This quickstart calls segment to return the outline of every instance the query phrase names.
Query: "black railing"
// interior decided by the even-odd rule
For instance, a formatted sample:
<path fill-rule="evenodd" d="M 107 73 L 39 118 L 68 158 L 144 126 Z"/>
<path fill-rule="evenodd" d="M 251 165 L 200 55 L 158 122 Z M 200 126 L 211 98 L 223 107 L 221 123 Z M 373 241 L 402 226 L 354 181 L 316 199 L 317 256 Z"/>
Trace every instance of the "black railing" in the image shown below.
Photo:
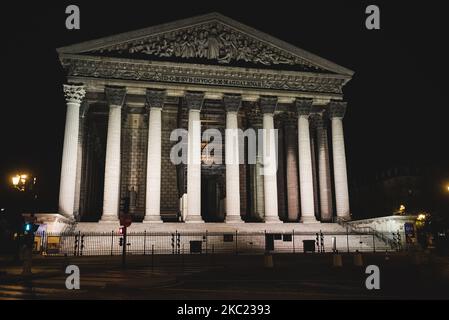
<path fill-rule="evenodd" d="M 392 244 L 388 235 L 375 231 L 365 232 L 350 230 L 348 226 L 346 232 L 321 233 L 309 232 L 297 232 L 293 231 L 280 233 L 266 232 L 253 233 L 235 232 L 218 233 L 210 232 L 190 232 L 157 233 L 151 232 L 127 233 L 127 243 L 123 243 L 122 236 L 116 232 L 104 233 L 84 233 L 80 232 L 62 233 L 40 233 L 35 236 L 34 252 L 46 255 L 88 256 L 97 255 L 122 255 L 122 245 L 127 245 L 127 255 L 173 254 L 217 254 L 222 253 L 231 254 L 263 254 L 268 251 L 291 253 L 314 252 L 365 252 L 396 251 L 401 250 L 402 246 Z"/>
<path fill-rule="evenodd" d="M 359 226 L 348 221 L 341 219 L 336 218 L 335 222 L 344 227 L 348 232 L 356 234 L 371 234 L 385 245 L 388 246 L 391 250 L 400 251 L 403 247 L 401 239 L 401 232 L 381 232 L 369 226 Z M 373 244 L 375 248 L 375 242 L 373 239 Z"/>

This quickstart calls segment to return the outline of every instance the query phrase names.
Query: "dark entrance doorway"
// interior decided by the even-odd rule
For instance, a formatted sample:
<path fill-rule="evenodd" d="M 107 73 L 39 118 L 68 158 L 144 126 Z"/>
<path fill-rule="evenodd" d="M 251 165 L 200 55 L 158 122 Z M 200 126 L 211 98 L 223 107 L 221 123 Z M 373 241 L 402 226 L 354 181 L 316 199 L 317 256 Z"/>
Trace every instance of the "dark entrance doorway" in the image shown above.
<path fill-rule="evenodd" d="M 221 181 L 221 177 L 217 175 L 206 175 L 202 176 L 201 187 L 201 213 L 202 217 L 205 222 L 224 222 L 223 205 L 223 199 Z"/>

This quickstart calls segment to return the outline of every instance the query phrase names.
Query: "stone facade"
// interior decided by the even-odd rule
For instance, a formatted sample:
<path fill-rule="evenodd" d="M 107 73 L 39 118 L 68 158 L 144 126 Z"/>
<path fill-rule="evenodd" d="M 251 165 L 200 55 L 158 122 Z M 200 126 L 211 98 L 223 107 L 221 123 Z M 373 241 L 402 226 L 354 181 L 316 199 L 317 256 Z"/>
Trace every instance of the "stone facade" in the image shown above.
<path fill-rule="evenodd" d="M 296 223 L 332 222 L 334 216 L 346 220 L 350 217 L 342 118 L 347 105 L 342 100 L 342 87 L 352 77 L 352 71 L 217 14 L 210 14 L 156 27 L 58 49 L 60 58 L 71 84 L 65 85 L 68 111 L 61 178 L 60 211 L 68 217 L 80 221 L 118 222 L 119 216 L 129 213 L 135 222 L 154 223 L 181 221 L 197 224 L 205 222 L 223 222 L 234 224 L 245 222 Z M 171 132 L 178 128 L 187 129 L 188 163 L 175 165 L 169 156 L 176 141 L 170 141 Z M 214 159 L 221 153 L 221 163 L 212 163 L 202 155 L 209 142 L 203 135 L 208 128 L 222 133 L 223 143 Z M 263 134 L 257 136 L 255 141 L 245 140 L 244 145 L 232 138 L 238 129 L 263 129 Z M 263 145 L 264 152 L 257 151 L 256 163 L 249 163 L 249 152 Z M 228 161 L 241 155 L 245 163 L 234 164 Z M 332 139 L 328 139 L 324 128 L 332 127 Z M 334 172 L 329 172 L 332 159 Z M 333 173 L 336 186 L 331 185 Z M 319 116 L 321 124 L 314 123 Z"/>

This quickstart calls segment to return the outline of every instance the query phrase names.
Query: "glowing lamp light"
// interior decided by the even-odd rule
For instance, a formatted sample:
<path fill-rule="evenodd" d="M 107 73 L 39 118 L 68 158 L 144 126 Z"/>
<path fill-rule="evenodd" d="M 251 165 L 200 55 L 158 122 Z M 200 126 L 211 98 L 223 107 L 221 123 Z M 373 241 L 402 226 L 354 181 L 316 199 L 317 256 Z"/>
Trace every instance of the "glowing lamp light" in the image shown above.
<path fill-rule="evenodd" d="M 426 215 L 424 214 L 419 214 L 417 218 L 418 221 L 424 221 L 426 219 Z"/>
<path fill-rule="evenodd" d="M 12 177 L 12 182 L 14 186 L 17 186 L 19 184 L 21 177 L 18 175 Z"/>

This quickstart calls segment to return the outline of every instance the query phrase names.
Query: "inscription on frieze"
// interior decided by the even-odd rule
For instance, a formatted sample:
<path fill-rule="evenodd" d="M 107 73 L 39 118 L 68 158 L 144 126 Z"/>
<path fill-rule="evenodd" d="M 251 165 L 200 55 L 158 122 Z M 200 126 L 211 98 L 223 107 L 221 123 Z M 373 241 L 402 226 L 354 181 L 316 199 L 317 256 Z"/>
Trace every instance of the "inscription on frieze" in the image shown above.
<path fill-rule="evenodd" d="M 272 74 L 274 75 L 266 75 L 249 72 L 232 72 L 208 70 L 198 70 L 193 68 L 160 66 L 140 64 L 126 64 L 117 62 L 95 61 L 86 61 L 68 58 L 63 60 L 63 64 L 67 69 L 68 76 L 83 76 L 99 78 L 106 78 L 132 80 L 195 84 L 217 86 L 225 86 L 284 90 L 294 90 L 333 93 L 341 93 L 341 89 L 345 81 L 344 79 L 299 75 L 297 76 Z"/>

